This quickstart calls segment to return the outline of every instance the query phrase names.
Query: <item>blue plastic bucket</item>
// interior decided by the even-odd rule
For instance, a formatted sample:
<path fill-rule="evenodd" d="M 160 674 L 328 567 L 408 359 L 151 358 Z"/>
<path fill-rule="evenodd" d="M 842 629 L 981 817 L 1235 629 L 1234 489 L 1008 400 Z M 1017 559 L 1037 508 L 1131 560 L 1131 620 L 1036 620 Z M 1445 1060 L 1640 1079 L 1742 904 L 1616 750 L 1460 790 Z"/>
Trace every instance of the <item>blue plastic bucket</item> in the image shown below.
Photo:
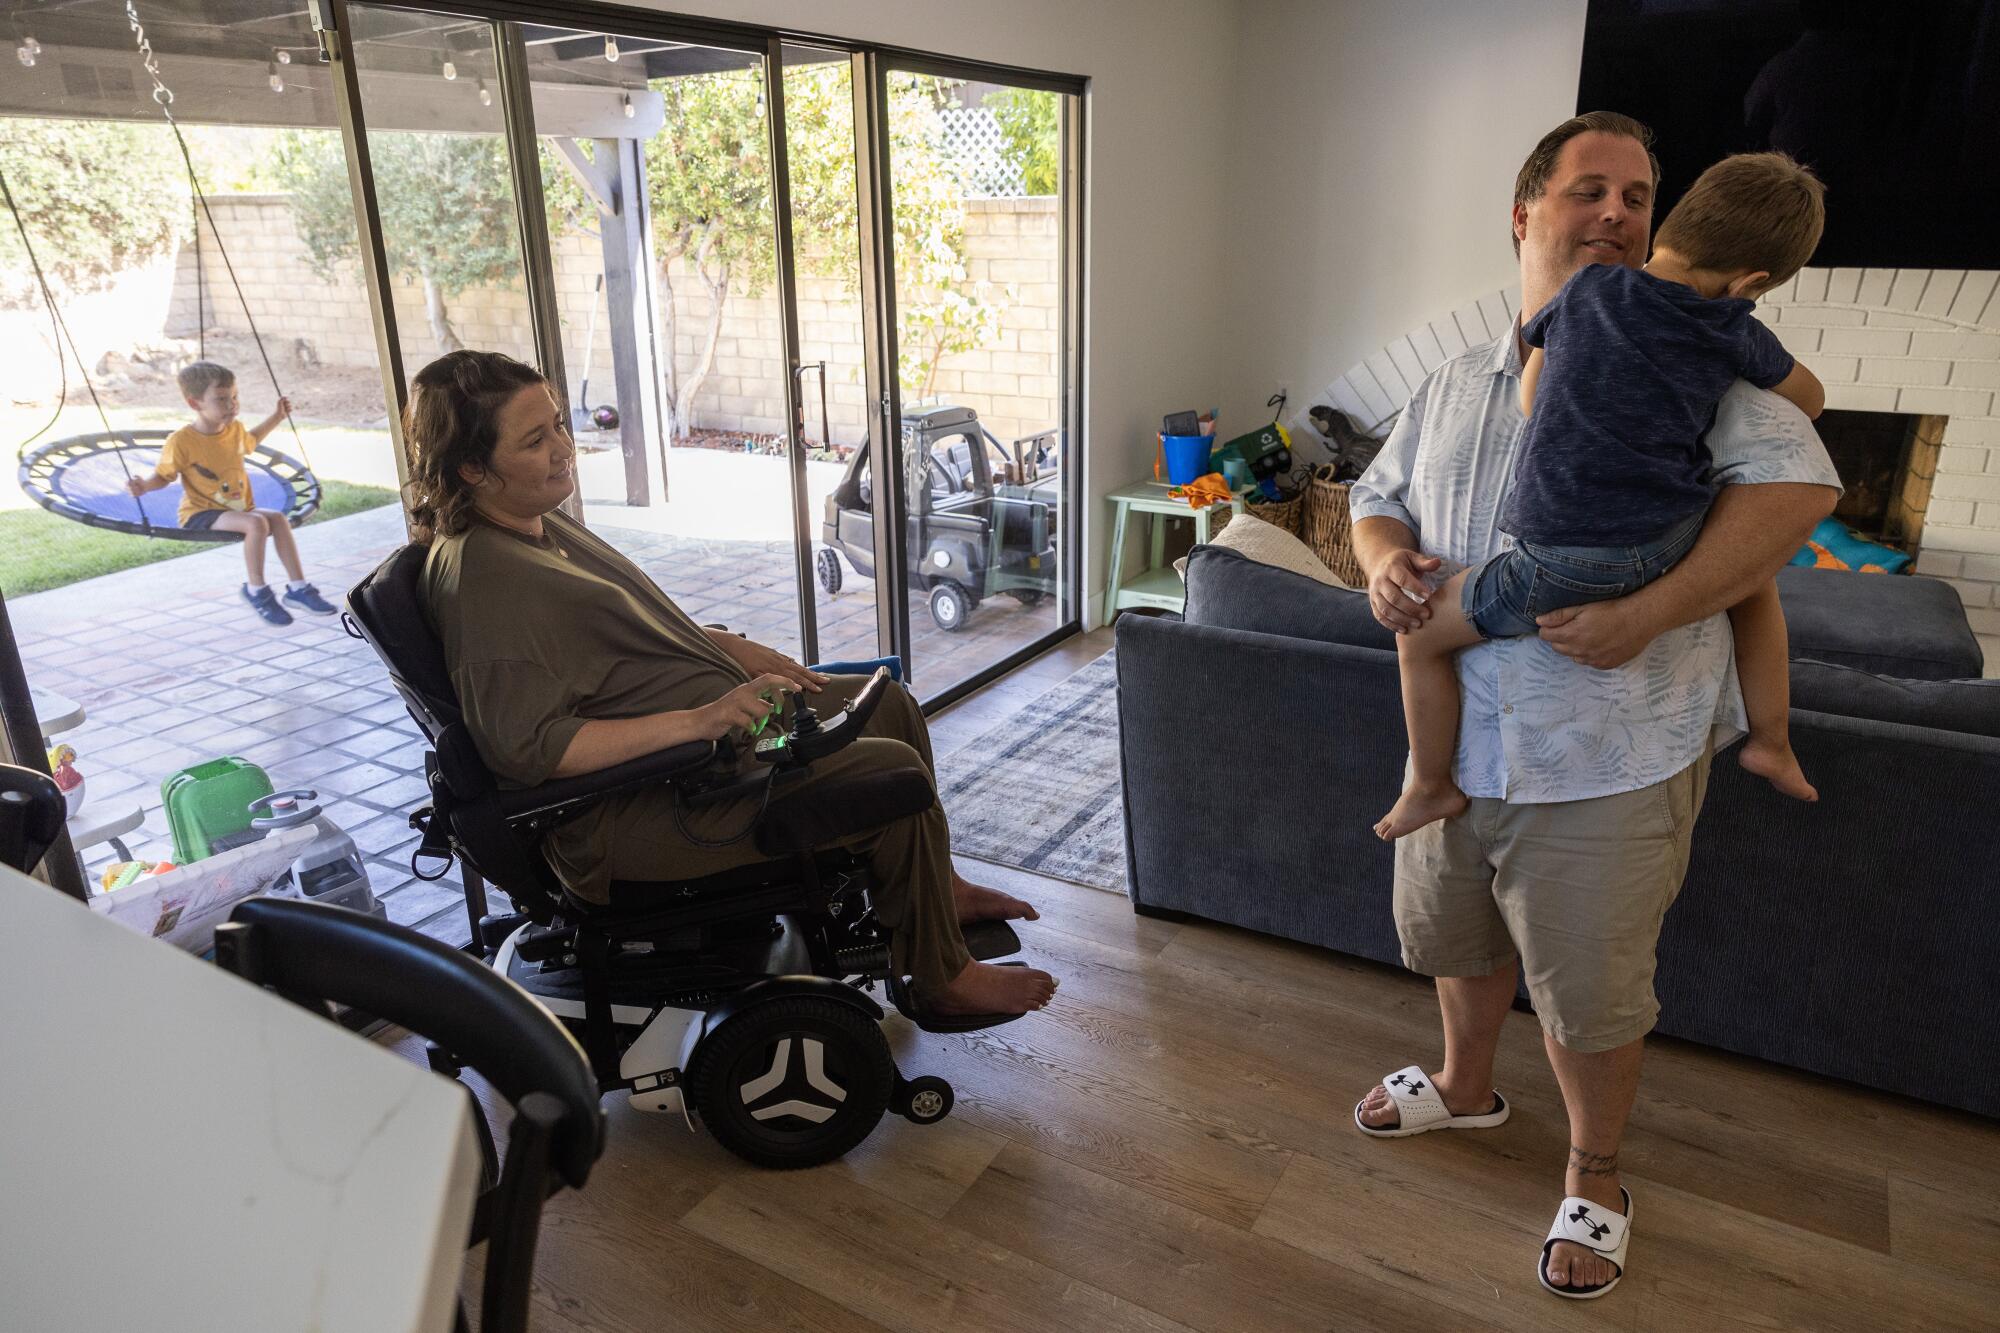
<path fill-rule="evenodd" d="M 1186 484 L 1211 471 L 1210 455 L 1214 440 L 1208 436 L 1181 436 L 1167 435 L 1162 437 L 1168 481 L 1174 485 Z"/>

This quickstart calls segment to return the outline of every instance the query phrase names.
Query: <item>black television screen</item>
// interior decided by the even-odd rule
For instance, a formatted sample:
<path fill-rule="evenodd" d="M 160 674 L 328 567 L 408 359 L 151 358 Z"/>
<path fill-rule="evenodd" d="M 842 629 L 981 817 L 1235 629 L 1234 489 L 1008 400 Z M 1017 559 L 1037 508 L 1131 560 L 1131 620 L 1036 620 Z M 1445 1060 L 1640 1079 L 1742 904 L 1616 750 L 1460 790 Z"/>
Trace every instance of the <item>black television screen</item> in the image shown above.
<path fill-rule="evenodd" d="M 1589 0 L 1578 108 L 1624 111 L 1654 128 L 1663 175 L 1655 225 L 1704 168 L 1731 152 L 1782 150 L 1813 168 L 1827 184 L 1827 223 L 1815 266 L 2000 269 L 2000 0 Z"/>

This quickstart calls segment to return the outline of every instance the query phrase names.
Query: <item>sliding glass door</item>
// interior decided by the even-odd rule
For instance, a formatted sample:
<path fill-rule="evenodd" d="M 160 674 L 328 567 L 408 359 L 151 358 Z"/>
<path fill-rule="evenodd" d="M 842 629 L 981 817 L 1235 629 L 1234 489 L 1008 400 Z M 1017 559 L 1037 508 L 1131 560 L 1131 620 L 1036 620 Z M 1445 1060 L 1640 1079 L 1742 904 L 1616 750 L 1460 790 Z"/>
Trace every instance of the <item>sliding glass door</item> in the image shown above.
<path fill-rule="evenodd" d="M 590 28 L 527 20 L 529 5 L 508 5 L 506 19 L 357 3 L 347 8 L 373 171 L 391 338 L 402 378 L 453 345 L 491 347 L 540 362 L 557 385 L 579 446 L 577 514 L 640 565 L 696 618 L 732 627 L 808 661 L 848 661 L 898 654 L 926 702 L 953 697 L 1075 627 L 1076 292 L 1075 85 L 1004 79 L 972 66 L 897 63 L 844 46 L 790 42 L 753 30 L 648 19 Z"/>
<path fill-rule="evenodd" d="M 880 89 L 887 140 L 899 455 L 906 522 L 907 618 L 912 674 L 931 697 L 979 680 L 1075 621 L 1072 541 L 1065 525 L 1074 517 L 1076 470 L 1070 463 L 1072 376 L 1069 365 L 1071 209 L 1066 130 L 1078 98 L 928 63 L 921 68 L 888 67 Z"/>

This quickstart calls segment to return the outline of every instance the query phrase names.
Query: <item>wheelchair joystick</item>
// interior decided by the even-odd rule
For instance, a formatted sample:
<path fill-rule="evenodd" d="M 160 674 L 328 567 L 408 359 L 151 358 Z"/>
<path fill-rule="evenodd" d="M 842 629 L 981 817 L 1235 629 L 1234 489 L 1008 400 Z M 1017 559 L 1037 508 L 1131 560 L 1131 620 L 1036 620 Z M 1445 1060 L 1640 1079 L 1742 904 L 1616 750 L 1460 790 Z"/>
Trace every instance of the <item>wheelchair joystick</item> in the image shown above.
<path fill-rule="evenodd" d="M 752 753 L 757 760 L 783 768 L 803 766 L 840 749 L 861 734 L 891 682 L 887 668 L 878 668 L 868 683 L 839 711 L 824 722 L 813 709 L 801 700 L 795 705 L 789 731 L 767 735 L 753 742 Z"/>

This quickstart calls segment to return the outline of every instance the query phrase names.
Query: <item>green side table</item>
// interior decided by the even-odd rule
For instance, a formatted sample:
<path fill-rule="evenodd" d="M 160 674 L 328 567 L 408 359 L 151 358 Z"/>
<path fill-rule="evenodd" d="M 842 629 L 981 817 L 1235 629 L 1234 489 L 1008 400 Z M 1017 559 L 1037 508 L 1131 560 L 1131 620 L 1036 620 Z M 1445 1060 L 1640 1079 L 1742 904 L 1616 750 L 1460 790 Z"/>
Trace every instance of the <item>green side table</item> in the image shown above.
<path fill-rule="evenodd" d="M 1113 507 L 1112 541 L 1104 613 L 1109 625 L 1120 611 L 1136 607 L 1182 611 L 1186 595 L 1180 576 L 1164 562 L 1165 520 L 1192 519 L 1197 545 L 1209 541 L 1212 516 L 1221 511 L 1242 514 L 1244 491 L 1235 493 L 1230 501 L 1196 509 L 1182 499 L 1172 498 L 1166 482 L 1143 480 L 1110 492 L 1105 498 Z M 1129 516 L 1145 515 L 1149 523 L 1149 559 L 1147 568 L 1127 580 L 1124 575 L 1124 554 Z"/>

